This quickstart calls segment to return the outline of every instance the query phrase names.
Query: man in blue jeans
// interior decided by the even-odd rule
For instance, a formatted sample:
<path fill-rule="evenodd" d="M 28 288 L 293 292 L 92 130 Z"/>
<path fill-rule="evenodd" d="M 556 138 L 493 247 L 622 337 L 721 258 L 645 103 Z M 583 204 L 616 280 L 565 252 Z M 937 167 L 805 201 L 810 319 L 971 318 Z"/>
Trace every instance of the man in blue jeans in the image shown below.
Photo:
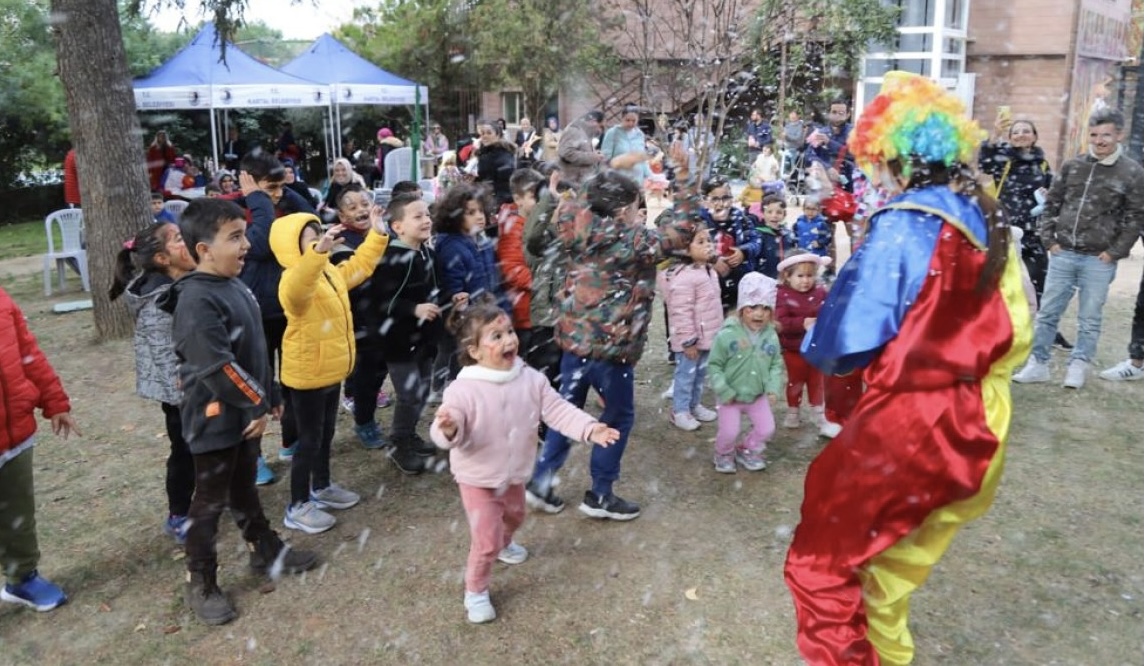
<path fill-rule="evenodd" d="M 1101 330 L 1103 306 L 1116 271 L 1116 262 L 1127 256 L 1144 226 L 1144 168 L 1126 156 L 1119 143 L 1124 129 L 1124 116 L 1114 108 L 1092 112 L 1088 122 L 1089 149 L 1087 153 L 1064 163 L 1050 190 L 1040 231 L 1042 240 L 1050 255 L 1044 291 L 1036 320 L 1032 353 L 1026 365 L 1012 379 L 1018 383 L 1037 383 L 1050 381 L 1049 358 L 1061 316 L 1071 300 L 1074 290 L 1078 291 L 1078 335 L 1065 375 L 1063 387 L 1078 389 L 1084 385 L 1088 368 L 1094 358 Z"/>
<path fill-rule="evenodd" d="M 674 217 L 684 221 L 664 225 L 659 233 L 646 227 L 638 183 L 623 175 L 612 171 L 597 174 L 585 182 L 582 196 L 563 203 L 556 213 L 555 238 L 568 258 L 565 288 L 555 329 L 556 339 L 563 351 L 561 363 L 561 394 L 578 407 L 583 407 L 590 387 L 596 389 L 606 404 L 600 420 L 620 432 L 620 438 L 609 447 L 592 446 L 590 468 L 592 483 L 578 509 L 590 517 L 623 521 L 638 518 L 641 507 L 614 494 L 613 485 L 619 477 L 621 461 L 634 421 L 634 369 L 644 349 L 654 301 L 656 265 L 668 250 L 685 247 L 680 225 L 695 226 L 699 210 L 685 202 L 676 205 Z M 564 509 L 564 501 L 553 491 L 555 473 L 564 465 L 572 446 L 568 439 L 549 428 L 525 496 L 530 507 L 554 514 Z M 678 154 L 684 182 L 687 176 L 686 157 Z"/>

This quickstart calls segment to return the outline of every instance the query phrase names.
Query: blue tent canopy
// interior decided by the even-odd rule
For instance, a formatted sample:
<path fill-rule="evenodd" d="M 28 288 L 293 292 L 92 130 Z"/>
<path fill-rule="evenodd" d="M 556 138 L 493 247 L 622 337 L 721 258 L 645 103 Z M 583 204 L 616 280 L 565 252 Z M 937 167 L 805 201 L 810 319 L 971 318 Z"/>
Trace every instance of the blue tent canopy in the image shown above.
<path fill-rule="evenodd" d="M 135 80 L 133 84 L 137 108 L 146 110 L 178 109 L 270 108 L 328 106 L 330 102 L 328 85 L 280 71 L 255 59 L 232 44 L 227 43 L 225 63 L 221 62 L 221 46 L 215 26 L 208 22 L 187 46 L 146 76 Z"/>
<path fill-rule="evenodd" d="M 281 68 L 282 72 L 330 85 L 334 104 L 414 105 L 417 101 L 418 86 L 421 100 L 428 100 L 428 89 L 384 70 L 358 55 L 329 34 L 323 34 L 299 56 Z"/>

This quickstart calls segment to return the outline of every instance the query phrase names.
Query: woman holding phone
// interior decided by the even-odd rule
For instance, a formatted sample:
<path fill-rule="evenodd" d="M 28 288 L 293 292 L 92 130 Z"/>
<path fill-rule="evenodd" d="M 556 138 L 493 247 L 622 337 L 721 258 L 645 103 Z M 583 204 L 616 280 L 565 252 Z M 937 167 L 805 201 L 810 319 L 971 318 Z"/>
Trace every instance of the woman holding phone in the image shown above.
<path fill-rule="evenodd" d="M 991 138 L 983 143 L 979 152 L 979 170 L 992 178 L 997 198 L 1010 224 L 1022 230 L 1021 255 L 1035 289 L 1039 301 L 1043 291 L 1048 265 L 1048 254 L 1041 241 L 1038 231 L 1039 219 L 1052 177 L 1052 172 L 1042 149 L 1036 145 L 1038 137 L 1036 128 L 1032 121 L 1024 119 L 1013 120 L 1009 106 L 999 106 Z M 1055 345 L 1064 349 L 1071 349 L 1072 345 L 1058 332 Z"/>

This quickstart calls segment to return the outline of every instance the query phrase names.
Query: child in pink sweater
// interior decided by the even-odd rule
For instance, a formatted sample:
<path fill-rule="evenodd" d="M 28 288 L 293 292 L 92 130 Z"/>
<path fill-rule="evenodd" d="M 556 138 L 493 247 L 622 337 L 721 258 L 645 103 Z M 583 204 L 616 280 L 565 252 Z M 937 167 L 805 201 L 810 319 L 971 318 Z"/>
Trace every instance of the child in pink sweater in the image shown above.
<path fill-rule="evenodd" d="M 719 278 L 713 267 L 716 257 L 716 251 L 707 228 L 698 228 L 690 240 L 685 254 L 658 274 L 657 285 L 665 301 L 668 313 L 669 347 L 676 357 L 672 394 L 673 406 L 669 421 L 680 430 L 691 431 L 699 428 L 701 422 L 715 421 L 718 413 L 700 403 L 706 377 L 708 359 L 712 343 L 723 322 L 723 313 Z"/>
<path fill-rule="evenodd" d="M 450 463 L 470 526 L 471 544 L 466 567 L 464 603 L 470 623 L 486 623 L 497 617 L 489 596 L 489 582 L 494 561 L 517 564 L 526 560 L 529 551 L 512 540 L 525 515 L 525 483 L 530 479 L 537 454 L 536 432 L 540 421 L 569 437 L 608 447 L 620 434 L 564 400 L 542 373 L 524 364 L 519 355 L 519 343 L 509 316 L 490 299 L 471 303 L 454 324 L 462 370 L 445 391 L 429 433 L 438 447 L 450 450 Z"/>

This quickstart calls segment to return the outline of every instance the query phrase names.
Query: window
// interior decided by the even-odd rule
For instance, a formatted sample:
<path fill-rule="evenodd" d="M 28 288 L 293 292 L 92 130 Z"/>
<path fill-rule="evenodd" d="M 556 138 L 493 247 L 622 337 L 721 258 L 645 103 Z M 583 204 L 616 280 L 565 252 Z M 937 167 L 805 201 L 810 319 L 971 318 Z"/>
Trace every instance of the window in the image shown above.
<path fill-rule="evenodd" d="M 879 78 L 893 70 L 900 70 L 926 76 L 930 75 L 930 67 L 931 61 L 927 59 L 895 59 L 867 58 L 865 67 L 864 76 L 868 78 Z"/>
<path fill-rule="evenodd" d="M 956 78 L 963 74 L 963 62 L 959 60 L 942 59 L 941 77 L 946 78 Z"/>
<path fill-rule="evenodd" d="M 892 0 L 890 4 L 898 6 L 901 10 L 899 21 L 899 27 L 933 27 L 935 20 L 935 7 L 937 0 Z"/>
<path fill-rule="evenodd" d="M 895 40 L 894 51 L 901 52 L 927 52 L 932 50 L 933 46 L 933 34 L 929 32 L 923 33 L 898 33 Z"/>
<path fill-rule="evenodd" d="M 521 92 L 504 92 L 501 94 L 502 104 L 502 116 L 508 125 L 517 124 L 523 115 L 523 97 Z"/>
<path fill-rule="evenodd" d="M 964 4 L 963 0 L 946 0 L 945 13 L 945 28 L 965 29 L 964 21 Z"/>

